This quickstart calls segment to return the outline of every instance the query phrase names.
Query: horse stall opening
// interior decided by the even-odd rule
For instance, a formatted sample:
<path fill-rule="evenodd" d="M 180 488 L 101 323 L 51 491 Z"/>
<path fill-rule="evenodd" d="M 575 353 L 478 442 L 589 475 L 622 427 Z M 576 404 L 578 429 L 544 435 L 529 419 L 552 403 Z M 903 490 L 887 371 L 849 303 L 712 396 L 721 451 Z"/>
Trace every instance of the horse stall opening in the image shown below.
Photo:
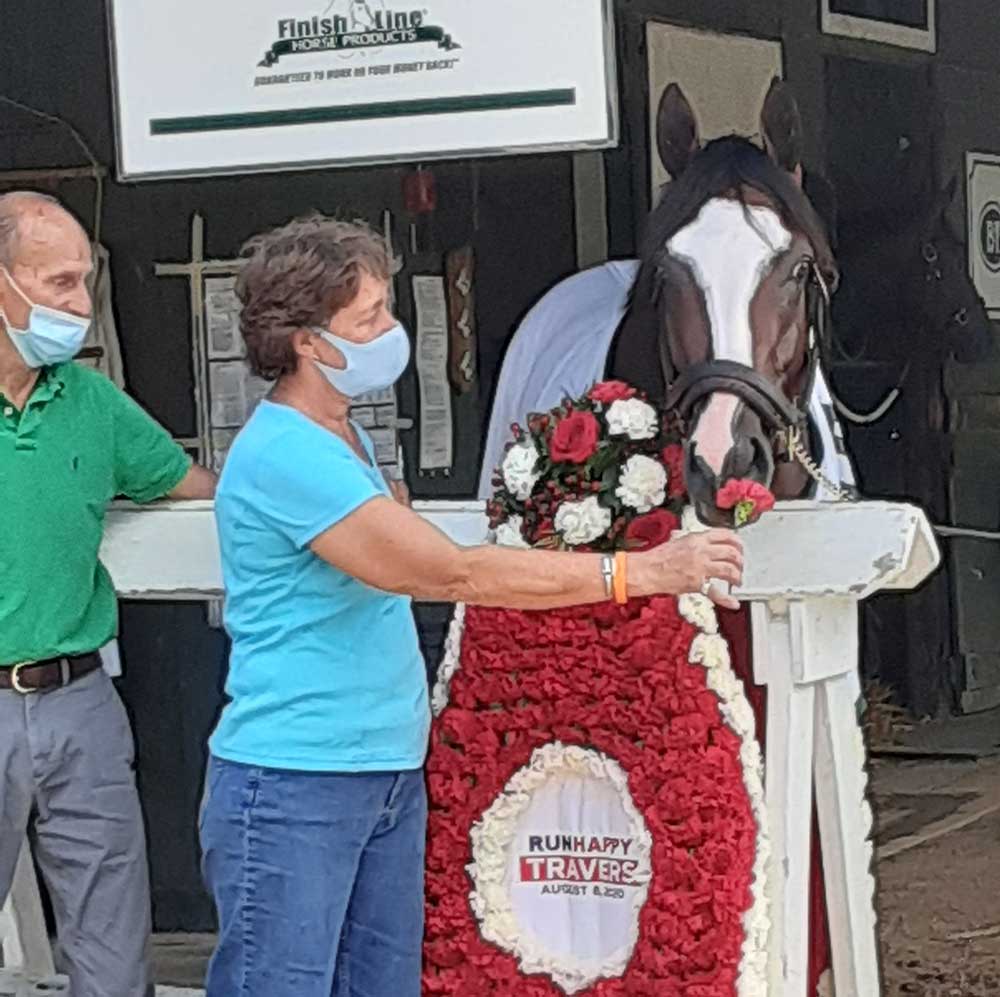
<path fill-rule="evenodd" d="M 865 496 L 908 497 L 922 503 L 936 523 L 996 528 L 995 489 L 985 504 L 981 485 L 994 478 L 988 453 L 964 430 L 988 428 L 976 422 L 973 395 L 995 379 L 995 367 L 982 364 L 991 347 L 992 329 L 967 272 L 965 248 L 950 219 L 961 214 L 961 196 L 950 163 L 940 164 L 944 135 L 943 119 L 927 112 L 934 102 L 934 77 L 926 61 L 881 63 L 830 55 L 825 59 L 829 174 L 837 197 L 837 247 L 843 282 L 834 300 L 835 329 L 831 376 L 841 397 L 855 412 L 868 413 L 895 397 L 883 416 L 862 422 L 844 420 Z M 943 569 L 908 600 L 883 595 L 865 607 L 864 656 L 867 675 L 888 684 L 916 715 L 989 707 L 1000 700 L 996 663 L 995 570 L 976 574 L 984 559 L 992 566 L 995 544 L 953 539 Z"/>

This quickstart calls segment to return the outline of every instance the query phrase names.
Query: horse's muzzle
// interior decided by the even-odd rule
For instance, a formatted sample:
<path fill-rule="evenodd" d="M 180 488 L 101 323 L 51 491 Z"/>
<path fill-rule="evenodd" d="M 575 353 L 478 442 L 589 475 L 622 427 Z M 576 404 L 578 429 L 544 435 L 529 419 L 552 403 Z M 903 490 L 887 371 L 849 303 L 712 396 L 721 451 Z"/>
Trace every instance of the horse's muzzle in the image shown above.
<path fill-rule="evenodd" d="M 733 443 L 724 459 L 721 470 L 717 472 L 698 454 L 696 439 L 689 439 L 685 445 L 685 480 L 688 493 L 699 519 L 706 525 L 724 527 L 733 525 L 733 511 L 718 508 L 717 496 L 720 489 L 730 480 L 751 480 L 771 488 L 775 465 L 769 436 L 752 410 L 746 409 L 739 426 L 735 429 Z"/>

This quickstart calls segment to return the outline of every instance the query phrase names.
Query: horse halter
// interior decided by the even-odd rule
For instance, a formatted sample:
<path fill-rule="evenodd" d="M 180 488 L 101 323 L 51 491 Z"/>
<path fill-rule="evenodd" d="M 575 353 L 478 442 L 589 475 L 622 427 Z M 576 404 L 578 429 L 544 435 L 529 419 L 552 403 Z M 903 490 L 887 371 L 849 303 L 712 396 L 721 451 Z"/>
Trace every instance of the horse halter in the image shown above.
<path fill-rule="evenodd" d="M 714 392 L 724 392 L 738 397 L 753 410 L 772 434 L 786 434 L 792 430 L 803 431 L 807 424 L 809 402 L 823 341 L 827 330 L 830 301 L 829 289 L 817 265 L 813 262 L 807 302 L 809 325 L 806 380 L 801 396 L 789 400 L 780 390 L 749 365 L 730 360 L 716 359 L 695 364 L 677 373 L 666 350 L 661 357 L 667 386 L 665 408 L 686 421 L 699 401 Z"/>

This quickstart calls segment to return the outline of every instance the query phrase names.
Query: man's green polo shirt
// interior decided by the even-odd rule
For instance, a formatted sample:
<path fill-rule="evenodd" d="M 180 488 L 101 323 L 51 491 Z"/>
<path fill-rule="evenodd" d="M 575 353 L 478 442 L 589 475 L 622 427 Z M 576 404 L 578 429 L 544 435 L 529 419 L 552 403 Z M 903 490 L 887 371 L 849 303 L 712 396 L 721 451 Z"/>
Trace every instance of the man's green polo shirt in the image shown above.
<path fill-rule="evenodd" d="M 110 577 L 98 559 L 107 503 L 120 494 L 141 503 L 163 497 L 184 478 L 191 460 L 162 427 L 104 376 L 72 362 L 44 369 L 22 413 L 0 394 L 0 665 L 93 651 L 107 643 L 117 632 L 117 602 Z"/>

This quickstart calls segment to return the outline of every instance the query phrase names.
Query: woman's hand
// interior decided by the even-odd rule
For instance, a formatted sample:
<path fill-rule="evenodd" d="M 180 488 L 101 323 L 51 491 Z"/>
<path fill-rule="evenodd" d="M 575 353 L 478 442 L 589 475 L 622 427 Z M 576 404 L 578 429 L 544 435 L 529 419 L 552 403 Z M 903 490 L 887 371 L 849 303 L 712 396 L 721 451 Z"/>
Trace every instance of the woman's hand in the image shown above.
<path fill-rule="evenodd" d="M 632 594 L 645 595 L 657 593 L 679 594 L 700 592 L 706 580 L 717 579 L 738 586 L 742 581 L 743 558 L 742 543 L 733 530 L 713 529 L 680 537 L 649 551 L 630 556 L 629 589 Z M 713 586 L 705 594 L 716 604 L 729 609 L 738 609 L 740 602 Z"/>

